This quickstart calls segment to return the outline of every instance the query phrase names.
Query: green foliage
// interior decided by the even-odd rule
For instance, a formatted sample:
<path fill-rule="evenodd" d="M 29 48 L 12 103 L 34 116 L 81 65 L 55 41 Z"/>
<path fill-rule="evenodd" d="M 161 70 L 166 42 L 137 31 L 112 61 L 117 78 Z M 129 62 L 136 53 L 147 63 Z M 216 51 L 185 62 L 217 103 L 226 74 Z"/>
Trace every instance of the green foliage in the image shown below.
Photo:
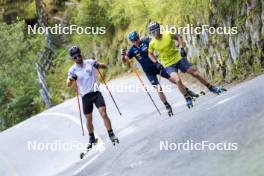
<path fill-rule="evenodd" d="M 24 22 L 19 22 L 14 24 L 8 25 L 4 23 L 0 23 L 0 59 L 0 73 L 1 77 L 0 86 L 1 87 L 0 94 L 0 107 L 1 111 L 0 118 L 1 126 L 5 128 L 9 127 L 29 117 L 40 110 L 41 106 L 40 101 L 35 97 L 39 97 L 38 87 L 36 81 L 36 72 L 34 69 L 32 62 L 37 59 L 37 53 L 39 49 L 43 44 L 43 37 L 38 36 L 38 37 L 27 36 Z"/>
<path fill-rule="evenodd" d="M 239 31 L 246 31 L 245 26 L 246 20 L 250 19 L 252 22 L 255 13 L 259 14 L 260 6 L 252 10 L 249 16 L 245 13 L 241 13 L 240 9 L 244 6 L 247 0 L 222 1 L 218 0 L 207 1 L 203 0 L 111 0 L 67 0 L 73 5 L 65 6 L 66 0 L 45 0 L 50 19 L 50 23 L 55 23 L 52 19 L 52 15 L 56 13 L 56 17 L 65 18 L 66 23 L 73 24 L 84 27 L 90 26 L 95 27 L 106 26 L 106 35 L 82 35 L 74 34 L 70 36 L 65 36 L 66 39 L 61 40 L 61 36 L 53 36 L 56 44 L 55 49 L 55 59 L 47 77 L 48 85 L 52 95 L 53 103 L 57 104 L 74 95 L 74 90 L 66 88 L 67 71 L 73 63 L 69 58 L 68 53 L 68 47 L 76 43 L 81 47 L 83 55 L 87 57 L 96 57 L 99 61 L 107 64 L 109 68 L 103 73 L 107 81 L 129 70 L 128 66 L 120 61 L 119 56 L 120 48 L 124 47 L 128 48 L 130 44 L 127 40 L 127 34 L 131 31 L 137 30 L 141 36 L 148 35 L 147 26 L 150 21 L 157 21 L 162 24 L 166 24 L 178 26 L 184 26 L 189 23 L 195 26 L 203 24 L 216 24 L 221 26 L 230 17 L 232 25 L 238 27 Z M 23 22 L 18 22 L 8 25 L 0 22 L 0 73 L 2 77 L 0 81 L 0 128 L 7 128 L 38 112 L 43 109 L 36 82 L 36 72 L 33 67 L 32 62 L 38 59 L 37 53 L 44 48 L 44 36 L 35 35 L 29 36 L 25 34 L 26 30 Z M 206 47 L 198 46 L 200 50 L 200 55 L 192 58 L 192 62 L 200 66 L 202 73 L 212 80 L 218 82 L 224 79 L 227 74 L 231 81 L 235 79 L 243 79 L 247 77 L 249 73 L 260 73 L 263 69 L 263 64 L 259 58 L 263 58 L 263 52 L 258 51 L 249 45 L 245 52 L 241 47 L 241 56 L 233 63 L 226 63 L 229 58 L 228 47 L 228 38 L 225 36 L 209 36 L 209 43 Z M 36 15 L 35 3 L 31 0 L 24 1 L 20 0 L 15 3 L 9 3 L 12 1 L 4 1 L 4 9 L 12 15 L 18 13 L 21 19 L 31 18 Z M 217 60 L 209 53 L 208 46 L 219 52 L 222 58 Z"/>

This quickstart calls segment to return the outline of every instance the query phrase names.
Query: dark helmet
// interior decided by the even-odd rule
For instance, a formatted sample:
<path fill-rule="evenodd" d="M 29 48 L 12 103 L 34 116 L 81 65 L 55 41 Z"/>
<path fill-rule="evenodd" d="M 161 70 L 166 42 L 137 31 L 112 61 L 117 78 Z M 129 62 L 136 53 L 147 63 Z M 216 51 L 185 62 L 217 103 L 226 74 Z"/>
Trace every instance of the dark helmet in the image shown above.
<path fill-rule="evenodd" d="M 128 39 L 131 41 L 135 41 L 139 38 L 139 34 L 135 31 L 131 32 L 130 32 L 128 36 Z"/>
<path fill-rule="evenodd" d="M 74 57 L 76 55 L 81 54 L 81 51 L 79 47 L 77 46 L 73 46 L 69 49 L 69 53 L 71 57 Z"/>
<path fill-rule="evenodd" d="M 150 34 L 154 34 L 160 31 L 160 24 L 156 22 L 152 21 L 153 22 L 150 22 L 148 26 L 148 31 L 149 29 Z"/>

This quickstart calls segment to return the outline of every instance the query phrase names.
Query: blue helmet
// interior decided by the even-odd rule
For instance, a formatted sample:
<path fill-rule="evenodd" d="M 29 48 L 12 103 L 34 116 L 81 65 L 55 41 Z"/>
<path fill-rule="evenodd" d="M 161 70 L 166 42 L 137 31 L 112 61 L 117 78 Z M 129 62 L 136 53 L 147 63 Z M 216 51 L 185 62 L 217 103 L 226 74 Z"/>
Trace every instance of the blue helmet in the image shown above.
<path fill-rule="evenodd" d="M 131 41 L 135 41 L 139 38 L 139 34 L 135 31 L 131 32 L 130 32 L 128 36 L 128 39 Z"/>
<path fill-rule="evenodd" d="M 150 34 L 154 35 L 158 32 L 160 32 L 160 24 L 156 22 L 152 21 L 154 22 L 150 22 L 148 26 L 148 31 L 149 29 Z"/>

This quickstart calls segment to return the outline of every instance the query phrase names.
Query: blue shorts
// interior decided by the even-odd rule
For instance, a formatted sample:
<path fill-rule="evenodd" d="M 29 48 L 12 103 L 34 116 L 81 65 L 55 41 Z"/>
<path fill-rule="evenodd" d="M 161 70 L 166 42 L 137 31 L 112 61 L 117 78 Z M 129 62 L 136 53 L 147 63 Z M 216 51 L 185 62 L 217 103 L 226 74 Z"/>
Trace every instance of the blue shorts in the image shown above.
<path fill-rule="evenodd" d="M 180 71 L 184 73 L 193 65 L 186 59 L 188 58 L 182 58 L 181 60 L 174 64 L 165 68 L 168 74 L 170 74 L 174 72 L 178 72 L 178 69 L 182 70 Z"/>
<path fill-rule="evenodd" d="M 153 85 L 158 85 L 159 83 L 158 78 L 157 80 L 157 75 L 161 74 L 159 75 L 162 76 L 164 78 L 169 79 L 170 77 L 170 76 L 166 71 L 165 69 L 161 70 L 161 71 L 156 68 L 154 69 L 153 69 L 150 71 L 145 71 L 145 73 L 148 79 L 151 83 Z"/>

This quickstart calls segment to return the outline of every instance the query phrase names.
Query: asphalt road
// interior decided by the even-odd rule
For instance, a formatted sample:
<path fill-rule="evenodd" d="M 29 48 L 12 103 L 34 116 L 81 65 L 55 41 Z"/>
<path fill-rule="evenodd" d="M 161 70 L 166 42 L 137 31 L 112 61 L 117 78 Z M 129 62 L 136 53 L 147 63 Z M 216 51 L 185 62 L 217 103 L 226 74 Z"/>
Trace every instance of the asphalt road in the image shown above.
<path fill-rule="evenodd" d="M 43 176 L 55 175 L 98 176 L 157 176 L 164 175 L 173 176 L 177 175 L 188 176 L 192 175 L 199 176 L 262 176 L 264 172 L 264 154 L 262 150 L 264 146 L 264 74 L 251 80 L 235 85 L 219 96 L 209 93 L 195 101 L 192 109 L 187 109 L 184 100 L 175 88 L 166 94 L 169 101 L 173 104 L 174 116 L 168 117 L 163 106 L 155 93 L 151 94 L 161 110 L 163 115 L 159 116 L 144 91 L 139 91 L 134 93 L 122 92 L 112 92 L 124 116 L 119 116 L 107 93 L 103 93 L 108 106 L 108 110 L 115 131 L 119 137 L 121 143 L 115 147 L 110 143 L 102 121 L 95 110 L 94 121 L 96 132 L 100 142 L 96 148 L 88 153 L 83 160 L 78 159 L 82 149 L 75 147 L 69 150 L 47 147 L 42 146 L 47 143 L 68 143 L 74 141 L 83 144 L 88 141 L 87 132 L 83 138 L 81 132 L 78 114 L 76 110 L 76 99 L 72 99 L 27 120 L 5 131 L 0 134 L 0 175 Z M 193 150 L 180 148 L 176 149 L 176 145 L 189 143 L 196 144 L 206 143 L 215 146 L 219 144 L 227 146 L 226 150 L 210 150 L 208 146 L 201 150 Z M 135 77 L 114 80 L 108 85 L 131 85 L 138 82 Z M 39 145 L 38 150 L 33 151 L 29 144 L 33 145 L 34 141 Z M 202 87 L 195 85 L 190 85 L 192 89 L 198 91 Z M 165 80 L 161 80 L 164 86 L 168 84 Z M 169 146 L 166 151 L 164 146 L 166 142 Z"/>

